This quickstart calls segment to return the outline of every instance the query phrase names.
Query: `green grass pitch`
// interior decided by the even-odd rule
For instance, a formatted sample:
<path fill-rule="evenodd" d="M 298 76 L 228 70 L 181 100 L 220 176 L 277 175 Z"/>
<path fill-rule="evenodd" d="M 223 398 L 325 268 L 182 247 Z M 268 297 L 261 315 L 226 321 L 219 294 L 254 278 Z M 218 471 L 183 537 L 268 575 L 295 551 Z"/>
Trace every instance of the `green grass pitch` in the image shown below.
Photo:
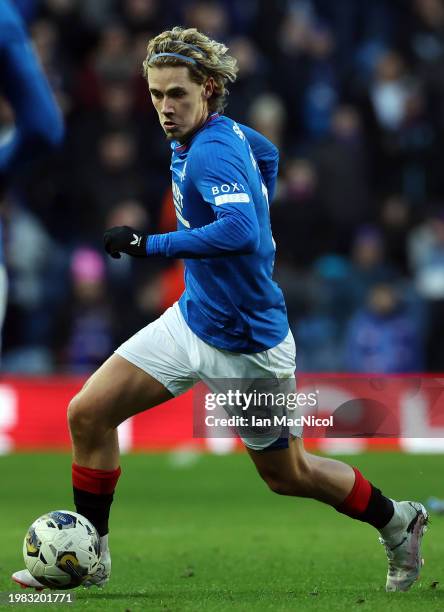
<path fill-rule="evenodd" d="M 363 611 L 426 610 L 430 612 L 444 610 L 444 517 L 434 517 L 423 547 L 426 562 L 420 581 L 407 593 L 386 594 L 384 590 L 386 567 L 384 551 L 371 527 L 344 517 L 328 507 L 312 501 L 280 497 L 269 492 L 256 474 L 246 455 L 215 456 L 203 455 L 179 467 L 169 454 L 156 455 L 141 454 L 122 457 L 122 474 L 111 519 L 112 581 L 104 590 L 76 589 L 77 601 L 73 606 L 37 606 L 38 610 L 145 611 L 171 612 L 222 611 L 256 612 L 294 610 Z M 22 567 L 21 546 L 26 529 L 35 518 L 46 511 L 72 507 L 70 485 L 70 457 L 66 455 L 12 455 L 0 457 L 1 501 L 0 592 L 17 590 L 9 578 L 11 572 Z M 443 456 L 418 456 L 382 453 L 360 455 L 346 458 L 389 495 L 396 498 L 424 500 L 431 494 L 444 495 Z"/>

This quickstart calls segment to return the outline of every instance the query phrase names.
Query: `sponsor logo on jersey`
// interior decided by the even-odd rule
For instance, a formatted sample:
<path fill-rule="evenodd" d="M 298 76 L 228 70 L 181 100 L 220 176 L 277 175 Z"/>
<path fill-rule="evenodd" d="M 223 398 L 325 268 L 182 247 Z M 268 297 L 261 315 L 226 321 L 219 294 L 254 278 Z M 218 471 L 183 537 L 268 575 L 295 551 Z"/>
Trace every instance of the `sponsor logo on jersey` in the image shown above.
<path fill-rule="evenodd" d="M 231 194 L 221 195 L 216 197 L 214 202 L 216 206 L 218 206 L 229 203 L 246 203 L 250 202 L 250 198 L 248 194 L 244 193 L 245 194 Z"/>
<path fill-rule="evenodd" d="M 250 198 L 243 184 L 238 182 L 232 182 L 219 185 L 212 186 L 212 193 L 214 197 L 214 204 L 218 206 L 229 203 L 246 203 L 250 202 Z"/>
<path fill-rule="evenodd" d="M 223 194 L 244 192 L 246 191 L 244 186 L 242 183 L 234 182 L 227 183 L 217 186 L 217 185 L 212 187 L 212 194 L 216 196 L 216 195 Z"/>

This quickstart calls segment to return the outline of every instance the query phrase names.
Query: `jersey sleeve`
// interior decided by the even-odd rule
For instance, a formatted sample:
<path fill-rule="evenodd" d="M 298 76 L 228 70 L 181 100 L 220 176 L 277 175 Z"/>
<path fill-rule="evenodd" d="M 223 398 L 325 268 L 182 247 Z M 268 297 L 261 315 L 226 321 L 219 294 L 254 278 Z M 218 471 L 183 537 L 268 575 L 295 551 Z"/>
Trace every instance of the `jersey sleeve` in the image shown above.
<path fill-rule="evenodd" d="M 278 148 L 260 133 L 245 125 L 239 124 L 240 129 L 244 132 L 259 166 L 262 176 L 268 191 L 270 204 L 274 196 L 278 171 L 279 161 L 279 152 Z"/>
<path fill-rule="evenodd" d="M 18 163 L 31 159 L 45 149 L 61 143 L 64 129 L 62 117 L 48 83 L 18 15 L 12 13 L 13 9 L 10 5 L 5 13 L 0 13 L 0 43 L 2 59 L 0 74 L 3 95 L 8 99 L 15 113 L 15 125 L 8 140 L 0 149 L 0 170 L 6 170 Z M 6 28 L 5 36 L 2 31 Z"/>
<path fill-rule="evenodd" d="M 193 151 L 188 165 L 187 172 L 204 201 L 211 207 L 215 215 L 215 221 L 202 227 L 189 230 L 181 230 L 161 235 L 150 236 L 147 242 L 147 251 L 148 255 L 161 254 L 170 257 L 201 258 L 254 253 L 259 246 L 259 227 L 252 195 L 249 187 L 246 164 L 250 161 L 242 152 L 239 143 L 217 139 L 199 144 Z M 238 137 L 233 133 L 233 139 Z"/>

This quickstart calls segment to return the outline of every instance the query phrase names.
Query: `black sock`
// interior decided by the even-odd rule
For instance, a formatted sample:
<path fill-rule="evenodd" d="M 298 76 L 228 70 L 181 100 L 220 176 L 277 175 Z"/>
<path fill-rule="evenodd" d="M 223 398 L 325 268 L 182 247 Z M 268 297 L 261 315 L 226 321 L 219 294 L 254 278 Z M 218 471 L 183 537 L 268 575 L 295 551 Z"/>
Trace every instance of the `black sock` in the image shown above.
<path fill-rule="evenodd" d="M 109 530 L 108 525 L 110 509 L 113 499 L 113 494 L 95 494 L 73 487 L 74 501 L 76 507 L 76 511 L 87 518 L 95 527 L 101 537 L 107 534 Z"/>
<path fill-rule="evenodd" d="M 394 512 L 394 506 L 392 500 L 384 496 L 379 489 L 371 485 L 371 496 L 367 508 L 361 515 L 356 517 L 360 521 L 366 522 L 378 529 L 381 529 L 386 526 L 393 516 Z"/>

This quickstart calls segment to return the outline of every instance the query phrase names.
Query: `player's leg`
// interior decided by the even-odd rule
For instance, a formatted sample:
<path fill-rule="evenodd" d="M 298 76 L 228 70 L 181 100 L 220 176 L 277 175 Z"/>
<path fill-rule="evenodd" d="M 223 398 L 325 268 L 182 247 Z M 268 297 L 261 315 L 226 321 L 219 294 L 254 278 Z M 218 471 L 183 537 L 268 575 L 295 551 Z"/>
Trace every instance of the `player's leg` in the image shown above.
<path fill-rule="evenodd" d="M 352 518 L 368 523 L 380 531 L 382 541 L 385 545 L 389 561 L 386 588 L 391 591 L 408 589 L 418 577 L 422 562 L 420 551 L 421 539 L 427 523 L 427 513 L 422 505 L 416 502 L 397 502 L 386 497 L 356 469 L 342 462 L 317 456 L 306 452 L 301 438 L 293 438 L 289 443 L 287 448 L 257 450 L 247 449 L 260 475 L 272 490 L 278 494 L 313 498 L 333 506 L 338 511 Z"/>
<path fill-rule="evenodd" d="M 80 392 L 70 403 L 68 411 L 68 418 L 73 447 L 73 464 L 72 468 L 74 499 L 77 511 L 87 517 L 96 527 L 101 537 L 108 533 L 108 517 L 114 491 L 120 474 L 119 461 L 119 450 L 117 430 L 118 425 L 136 413 L 146 410 L 171 399 L 173 395 L 166 387 L 146 372 L 115 353 L 91 377 Z"/>
<path fill-rule="evenodd" d="M 80 392 L 71 401 L 68 412 L 69 425 L 73 446 L 72 480 L 76 511 L 91 520 L 100 535 L 101 553 L 100 565 L 94 575 L 85 582 L 84 586 L 103 586 L 109 579 L 111 572 L 111 558 L 108 541 L 108 522 L 115 489 L 120 475 L 117 426 L 131 416 L 169 400 L 174 396 L 167 388 L 149 374 L 120 356 L 115 354 L 106 361 L 91 377 Z M 13 573 L 12 579 L 24 587 L 43 588 L 37 580 L 33 578 L 26 569 Z"/>
<path fill-rule="evenodd" d="M 309 497 L 329 504 L 342 513 L 352 518 L 368 523 L 378 529 L 386 548 L 389 564 L 386 586 L 387 590 L 407 590 L 418 576 L 421 567 L 420 546 L 427 519 L 427 512 L 421 504 L 413 502 L 397 502 L 386 497 L 357 470 L 341 462 L 307 453 L 300 437 L 291 439 L 275 437 L 274 441 L 265 439 L 243 438 L 249 453 L 262 477 L 275 492 L 286 495 Z M 280 381 L 277 391 L 282 391 L 283 384 L 294 384 L 294 372 L 295 350 L 293 338 L 290 333 L 283 342 L 266 352 L 269 364 L 271 393 L 276 386 L 273 377 Z M 262 359 L 262 353 L 244 358 L 254 366 Z M 301 431 L 292 431 L 296 436 L 301 436 Z"/>
<path fill-rule="evenodd" d="M 117 426 L 131 416 L 169 400 L 193 386 L 195 380 L 186 349 L 188 331 L 176 305 L 165 312 L 159 319 L 140 331 L 126 342 L 92 375 L 78 395 L 73 398 L 68 409 L 69 426 L 73 444 L 73 462 L 72 471 L 74 499 L 77 512 L 85 516 L 95 525 L 101 537 L 102 558 L 100 568 L 84 586 L 102 586 L 109 579 L 111 562 L 108 545 L 108 521 L 114 493 L 120 474 Z M 39 587 L 30 575 L 17 572 L 12 578 L 25 586 Z"/>
<path fill-rule="evenodd" d="M 146 410 L 171 399 L 174 395 L 165 386 L 146 372 L 115 353 L 90 377 L 82 389 L 71 401 L 68 410 L 68 419 L 73 447 L 73 460 L 76 464 L 97 470 L 115 470 L 119 465 L 119 449 L 117 431 L 117 426 L 134 414 Z"/>
<path fill-rule="evenodd" d="M 100 536 L 102 553 L 100 567 L 85 586 L 103 586 L 109 579 L 111 571 L 111 560 L 108 541 L 108 522 L 115 489 L 120 475 L 117 427 L 128 418 L 139 412 L 146 410 L 171 399 L 173 395 L 166 387 L 146 372 L 115 353 L 92 375 L 78 395 L 73 398 L 68 409 L 68 417 L 73 446 L 73 456 L 72 475 L 74 499 L 77 512 L 85 516 L 94 524 Z"/>
<path fill-rule="evenodd" d="M 259 473 L 271 490 L 279 494 L 313 498 L 331 505 L 337 506 L 346 498 L 354 485 L 355 475 L 353 468 L 342 462 L 315 456 L 304 451 L 302 440 L 298 438 L 294 438 L 288 443 L 288 447 L 274 450 L 275 445 L 263 450 L 253 450 L 247 446 L 247 450 Z"/>
<path fill-rule="evenodd" d="M 73 447 L 73 483 L 75 504 L 78 512 L 86 516 L 96 527 L 101 537 L 105 537 L 108 531 L 108 518 L 114 491 L 120 474 L 117 429 L 118 425 L 134 414 L 144 411 L 183 393 L 194 384 L 193 374 L 185 347 L 187 329 L 176 305 L 165 312 L 160 318 L 141 330 L 118 348 L 116 352 L 88 381 L 69 406 L 68 415 Z"/>
<path fill-rule="evenodd" d="M 349 497 L 346 510 L 358 518 L 368 504 L 371 492 L 371 485 L 366 481 L 361 483 L 357 471 L 345 463 L 335 460 L 314 455 L 306 452 L 301 438 L 292 438 L 289 442 L 287 448 L 273 450 L 273 444 L 269 449 L 259 450 L 253 450 L 247 447 L 248 452 L 261 476 L 271 489 L 277 494 L 312 498 L 338 508 L 342 507 Z M 377 508 L 373 509 L 371 520 L 377 526 L 386 523 L 393 517 L 393 502 L 382 495 L 376 504 Z M 355 489 L 353 498 L 349 495 Z"/>

